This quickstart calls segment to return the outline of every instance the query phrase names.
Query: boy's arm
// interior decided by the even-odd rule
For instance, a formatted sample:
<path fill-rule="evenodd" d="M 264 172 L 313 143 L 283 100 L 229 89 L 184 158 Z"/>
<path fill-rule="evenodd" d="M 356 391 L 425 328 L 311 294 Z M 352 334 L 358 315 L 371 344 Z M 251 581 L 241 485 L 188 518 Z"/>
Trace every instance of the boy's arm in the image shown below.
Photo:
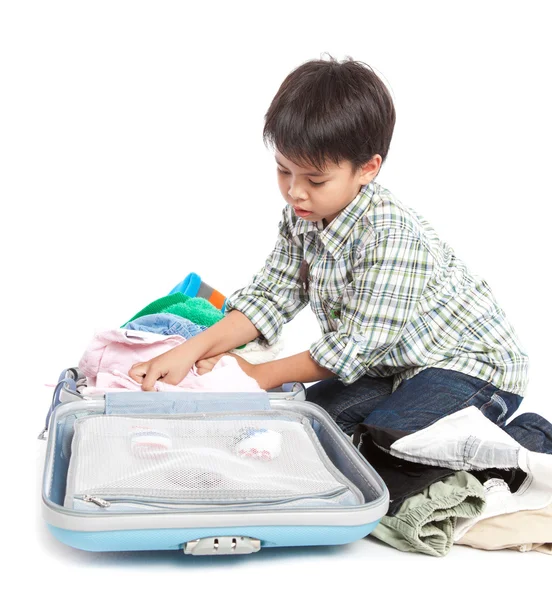
<path fill-rule="evenodd" d="M 281 221 L 278 227 L 278 236 L 275 247 L 267 258 L 264 267 L 255 275 L 250 283 L 227 298 L 226 305 L 227 312 L 237 310 L 247 317 L 269 345 L 274 344 L 281 334 L 283 325 L 293 319 L 308 303 L 309 298 L 300 280 L 300 271 L 303 260 L 303 249 L 298 240 L 292 234 L 293 225 L 289 220 L 289 206 L 283 210 Z"/>
<path fill-rule="evenodd" d="M 308 350 L 304 352 L 288 357 L 260 364 L 251 364 L 241 357 L 230 353 L 238 362 L 243 371 L 258 382 L 262 389 L 267 390 L 278 387 L 284 383 L 291 382 L 298 382 L 307 383 L 335 377 L 334 373 L 323 367 L 313 360 Z M 208 372 L 221 357 L 217 356 L 211 360 L 198 362 L 199 373 Z"/>
<path fill-rule="evenodd" d="M 237 310 L 233 310 L 226 314 L 222 320 L 207 328 L 206 330 L 190 339 L 186 343 L 188 349 L 192 348 L 199 359 L 219 354 L 238 347 L 254 340 L 259 336 L 259 332 L 247 317 Z"/>

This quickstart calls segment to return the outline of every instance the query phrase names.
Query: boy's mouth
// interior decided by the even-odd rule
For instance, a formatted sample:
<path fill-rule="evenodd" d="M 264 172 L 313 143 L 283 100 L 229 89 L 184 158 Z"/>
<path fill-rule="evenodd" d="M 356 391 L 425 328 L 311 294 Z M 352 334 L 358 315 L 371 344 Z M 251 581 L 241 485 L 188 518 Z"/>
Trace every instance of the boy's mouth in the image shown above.
<path fill-rule="evenodd" d="M 294 207 L 294 211 L 298 217 L 305 217 L 313 213 L 311 212 L 313 211 L 307 211 Z"/>

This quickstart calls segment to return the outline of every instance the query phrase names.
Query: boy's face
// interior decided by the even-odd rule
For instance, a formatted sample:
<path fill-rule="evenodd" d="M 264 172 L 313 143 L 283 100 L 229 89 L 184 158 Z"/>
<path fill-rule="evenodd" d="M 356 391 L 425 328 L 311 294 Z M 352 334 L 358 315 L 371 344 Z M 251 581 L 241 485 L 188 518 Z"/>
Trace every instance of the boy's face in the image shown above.
<path fill-rule="evenodd" d="M 279 188 L 286 202 L 292 206 L 297 216 L 308 221 L 318 221 L 323 220 L 326 227 L 358 194 L 361 187 L 374 179 L 381 165 L 381 156 L 376 155 L 365 165 L 354 174 L 351 161 L 342 161 L 339 166 L 335 163 L 328 163 L 322 173 L 314 167 L 301 168 L 276 151 L 275 155 Z"/>

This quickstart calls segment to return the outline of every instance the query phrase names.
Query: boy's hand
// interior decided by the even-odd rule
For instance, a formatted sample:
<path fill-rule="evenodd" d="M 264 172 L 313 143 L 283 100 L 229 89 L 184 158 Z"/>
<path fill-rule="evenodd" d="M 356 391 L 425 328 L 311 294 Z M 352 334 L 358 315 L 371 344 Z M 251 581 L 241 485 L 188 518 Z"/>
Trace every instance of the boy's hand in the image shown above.
<path fill-rule="evenodd" d="M 156 381 L 160 381 L 177 386 L 185 377 L 195 363 L 199 376 L 211 371 L 217 362 L 225 355 L 230 356 L 236 359 L 241 369 L 249 376 L 255 379 L 255 366 L 237 355 L 226 353 L 197 361 L 192 357 L 185 355 L 182 350 L 184 344 L 148 361 L 133 365 L 128 374 L 135 381 L 141 385 L 143 391 L 154 391 Z"/>
<path fill-rule="evenodd" d="M 182 381 L 192 367 L 196 359 L 193 355 L 187 354 L 182 351 L 185 343 L 154 358 L 149 361 L 133 365 L 128 373 L 130 377 L 138 383 L 141 383 L 142 390 L 147 391 L 155 391 L 154 384 L 159 380 L 165 383 L 176 385 Z"/>
<path fill-rule="evenodd" d="M 195 364 L 199 375 L 202 375 L 211 371 L 217 362 L 224 356 L 231 356 L 237 361 L 240 368 L 249 376 L 255 379 L 256 366 L 243 359 L 242 357 L 231 353 L 224 353 L 219 355 L 197 361 Z"/>

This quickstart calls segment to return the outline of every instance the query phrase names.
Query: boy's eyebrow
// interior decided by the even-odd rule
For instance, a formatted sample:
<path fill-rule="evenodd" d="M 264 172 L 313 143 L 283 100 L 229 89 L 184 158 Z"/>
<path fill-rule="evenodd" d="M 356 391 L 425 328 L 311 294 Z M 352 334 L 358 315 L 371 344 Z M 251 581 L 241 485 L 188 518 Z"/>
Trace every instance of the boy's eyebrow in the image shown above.
<path fill-rule="evenodd" d="M 329 173 L 325 172 L 312 172 L 308 173 L 305 173 L 305 175 L 310 176 L 322 176 L 329 175 Z M 277 164 L 284 169 L 288 169 L 283 165 L 276 159 L 275 159 Z"/>

